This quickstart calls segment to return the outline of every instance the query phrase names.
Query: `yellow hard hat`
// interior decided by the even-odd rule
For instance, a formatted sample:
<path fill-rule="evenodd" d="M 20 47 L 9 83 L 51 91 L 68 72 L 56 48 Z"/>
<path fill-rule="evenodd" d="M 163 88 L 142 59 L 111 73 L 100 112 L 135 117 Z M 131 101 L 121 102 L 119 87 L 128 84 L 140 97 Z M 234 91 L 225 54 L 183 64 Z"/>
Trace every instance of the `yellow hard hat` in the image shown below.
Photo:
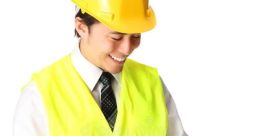
<path fill-rule="evenodd" d="M 139 33 L 147 31 L 153 28 L 156 24 L 156 20 L 155 15 L 152 9 L 148 4 L 148 0 L 71 0 L 82 10 L 83 14 L 85 12 L 96 18 L 99 21 L 111 29 L 118 32 L 125 33 Z"/>

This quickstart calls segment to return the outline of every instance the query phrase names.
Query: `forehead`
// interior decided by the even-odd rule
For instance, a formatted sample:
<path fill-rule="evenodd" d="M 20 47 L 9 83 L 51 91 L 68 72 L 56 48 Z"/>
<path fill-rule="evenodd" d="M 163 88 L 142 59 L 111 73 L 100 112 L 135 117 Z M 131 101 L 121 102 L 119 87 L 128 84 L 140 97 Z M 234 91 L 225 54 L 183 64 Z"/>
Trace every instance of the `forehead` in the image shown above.
<path fill-rule="evenodd" d="M 140 35 L 140 33 L 124 33 L 115 31 L 109 28 L 103 24 L 99 22 L 100 23 L 97 23 L 93 24 L 93 28 L 98 31 L 111 34 L 124 35 Z"/>

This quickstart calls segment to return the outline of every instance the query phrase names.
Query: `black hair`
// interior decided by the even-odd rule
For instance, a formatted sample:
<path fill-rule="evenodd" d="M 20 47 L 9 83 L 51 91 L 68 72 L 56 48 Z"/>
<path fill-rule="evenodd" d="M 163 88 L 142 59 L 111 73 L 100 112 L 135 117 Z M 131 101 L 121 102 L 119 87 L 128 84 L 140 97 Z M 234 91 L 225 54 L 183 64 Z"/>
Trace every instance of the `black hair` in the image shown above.
<path fill-rule="evenodd" d="M 78 17 L 80 17 L 87 26 L 89 29 L 90 31 L 90 28 L 93 24 L 98 23 L 100 22 L 92 16 L 87 13 L 82 13 L 81 8 L 75 16 L 75 18 Z M 76 37 L 80 37 L 80 36 L 76 29 L 75 30 L 75 35 Z"/>

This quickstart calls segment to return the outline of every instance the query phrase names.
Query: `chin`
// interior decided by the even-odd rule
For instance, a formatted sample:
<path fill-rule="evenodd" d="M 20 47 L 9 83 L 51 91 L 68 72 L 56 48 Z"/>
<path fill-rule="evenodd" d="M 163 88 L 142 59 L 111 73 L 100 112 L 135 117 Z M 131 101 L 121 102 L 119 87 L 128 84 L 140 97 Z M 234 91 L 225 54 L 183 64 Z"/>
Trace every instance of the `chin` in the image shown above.
<path fill-rule="evenodd" d="M 121 72 L 122 71 L 122 67 L 118 67 L 120 68 L 108 68 L 107 71 L 113 74 L 116 74 Z"/>
<path fill-rule="evenodd" d="M 110 73 L 115 74 L 119 73 L 123 70 L 121 69 L 119 70 L 114 70 L 110 71 Z"/>

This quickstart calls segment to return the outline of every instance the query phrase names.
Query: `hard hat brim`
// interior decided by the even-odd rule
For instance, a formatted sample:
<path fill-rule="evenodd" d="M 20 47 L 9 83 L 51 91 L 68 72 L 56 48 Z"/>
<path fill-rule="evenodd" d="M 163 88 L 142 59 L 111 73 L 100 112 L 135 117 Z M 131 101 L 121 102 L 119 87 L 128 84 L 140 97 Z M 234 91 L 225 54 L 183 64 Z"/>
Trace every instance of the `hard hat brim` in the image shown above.
<path fill-rule="evenodd" d="M 156 20 L 155 15 L 152 8 L 148 6 L 148 0 L 142 0 L 144 1 L 139 0 L 135 1 L 129 0 L 123 0 L 117 1 L 113 0 L 109 1 L 97 0 L 93 1 L 81 0 L 72 0 L 77 6 L 81 8 L 81 10 L 83 13 L 85 12 L 92 16 L 112 30 L 115 31 L 123 33 L 140 33 L 148 31 L 155 27 L 156 23 Z"/>

